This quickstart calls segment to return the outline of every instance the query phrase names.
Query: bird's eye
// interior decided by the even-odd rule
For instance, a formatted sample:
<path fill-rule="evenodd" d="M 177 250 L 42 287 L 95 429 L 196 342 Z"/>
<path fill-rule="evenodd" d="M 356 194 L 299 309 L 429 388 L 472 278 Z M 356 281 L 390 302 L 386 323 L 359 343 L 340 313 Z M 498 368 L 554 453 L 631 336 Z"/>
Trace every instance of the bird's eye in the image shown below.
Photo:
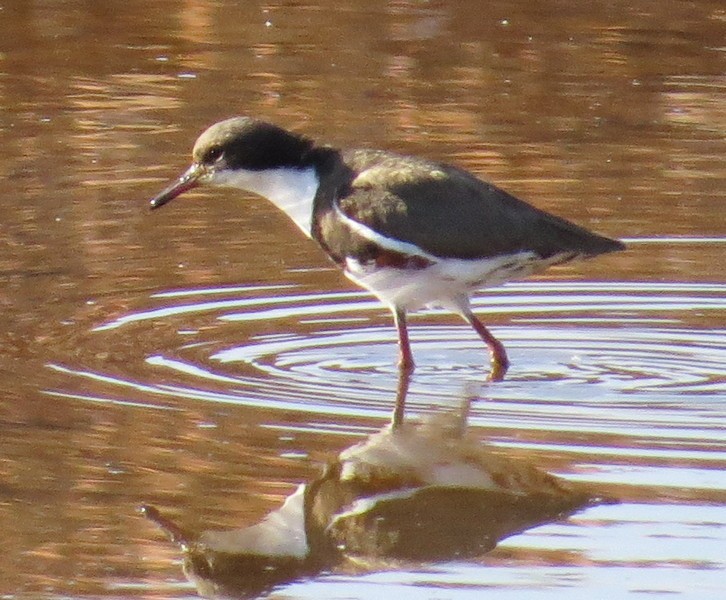
<path fill-rule="evenodd" d="M 204 158 L 204 163 L 209 164 L 219 161 L 223 156 L 224 152 L 221 146 L 213 146 L 205 153 Z"/>

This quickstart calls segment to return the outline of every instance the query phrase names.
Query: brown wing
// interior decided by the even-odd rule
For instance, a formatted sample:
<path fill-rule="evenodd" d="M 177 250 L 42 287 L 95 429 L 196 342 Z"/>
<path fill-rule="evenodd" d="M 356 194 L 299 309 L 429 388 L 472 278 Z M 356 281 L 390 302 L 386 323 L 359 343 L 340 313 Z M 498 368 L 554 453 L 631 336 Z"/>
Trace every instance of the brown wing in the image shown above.
<path fill-rule="evenodd" d="M 592 255 L 623 249 L 622 243 L 592 233 L 581 227 L 531 206 L 493 185 L 483 182 L 457 167 L 379 152 L 355 151 L 344 157 L 347 164 L 359 174 L 347 188 L 339 191 L 337 202 L 339 209 L 347 216 L 363 224 L 383 236 L 411 243 L 433 256 L 468 259 L 490 257 L 522 251 L 531 251 L 544 258 L 565 252 Z"/>

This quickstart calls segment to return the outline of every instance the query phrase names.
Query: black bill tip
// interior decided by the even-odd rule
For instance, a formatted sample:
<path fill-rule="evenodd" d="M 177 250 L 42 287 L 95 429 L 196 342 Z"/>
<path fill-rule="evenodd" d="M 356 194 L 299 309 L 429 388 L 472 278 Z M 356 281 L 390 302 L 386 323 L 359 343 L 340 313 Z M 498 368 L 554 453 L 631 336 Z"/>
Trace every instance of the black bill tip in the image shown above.
<path fill-rule="evenodd" d="M 159 208 L 185 192 L 198 186 L 201 172 L 197 165 L 193 165 L 190 169 L 185 172 L 179 179 L 170 185 L 157 195 L 150 200 L 150 208 L 153 210 Z"/>

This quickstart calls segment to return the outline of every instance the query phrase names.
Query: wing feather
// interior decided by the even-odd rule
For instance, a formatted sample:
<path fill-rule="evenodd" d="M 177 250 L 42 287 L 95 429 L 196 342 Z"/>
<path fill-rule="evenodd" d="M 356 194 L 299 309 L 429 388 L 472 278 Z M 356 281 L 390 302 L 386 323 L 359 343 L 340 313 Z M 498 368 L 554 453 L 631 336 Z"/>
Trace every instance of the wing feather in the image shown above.
<path fill-rule="evenodd" d="M 385 238 L 414 245 L 425 253 L 436 257 L 470 259 L 487 258 L 524 251 L 534 252 L 544 259 L 567 251 L 590 256 L 622 248 L 620 243 L 592 233 L 581 227 L 531 206 L 492 184 L 485 183 L 459 168 L 439 163 L 378 152 L 355 151 L 344 158 L 356 176 L 345 189 L 339 190 L 335 205 L 343 215 Z"/>

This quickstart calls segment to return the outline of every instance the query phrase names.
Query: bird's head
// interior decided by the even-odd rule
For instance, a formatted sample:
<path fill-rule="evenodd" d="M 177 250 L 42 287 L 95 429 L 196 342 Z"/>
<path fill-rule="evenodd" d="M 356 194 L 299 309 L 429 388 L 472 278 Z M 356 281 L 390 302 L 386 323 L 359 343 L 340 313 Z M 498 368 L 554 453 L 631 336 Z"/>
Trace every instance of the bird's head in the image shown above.
<path fill-rule="evenodd" d="M 192 155 L 192 165 L 173 183 L 152 199 L 150 203 L 152 209 L 160 207 L 187 191 L 202 185 L 230 186 L 249 191 L 258 192 L 258 181 L 271 171 L 278 172 L 285 169 L 294 170 L 304 169 L 310 166 L 308 155 L 314 144 L 310 140 L 269 123 L 248 117 L 235 117 L 214 124 L 201 134 L 194 145 Z"/>

